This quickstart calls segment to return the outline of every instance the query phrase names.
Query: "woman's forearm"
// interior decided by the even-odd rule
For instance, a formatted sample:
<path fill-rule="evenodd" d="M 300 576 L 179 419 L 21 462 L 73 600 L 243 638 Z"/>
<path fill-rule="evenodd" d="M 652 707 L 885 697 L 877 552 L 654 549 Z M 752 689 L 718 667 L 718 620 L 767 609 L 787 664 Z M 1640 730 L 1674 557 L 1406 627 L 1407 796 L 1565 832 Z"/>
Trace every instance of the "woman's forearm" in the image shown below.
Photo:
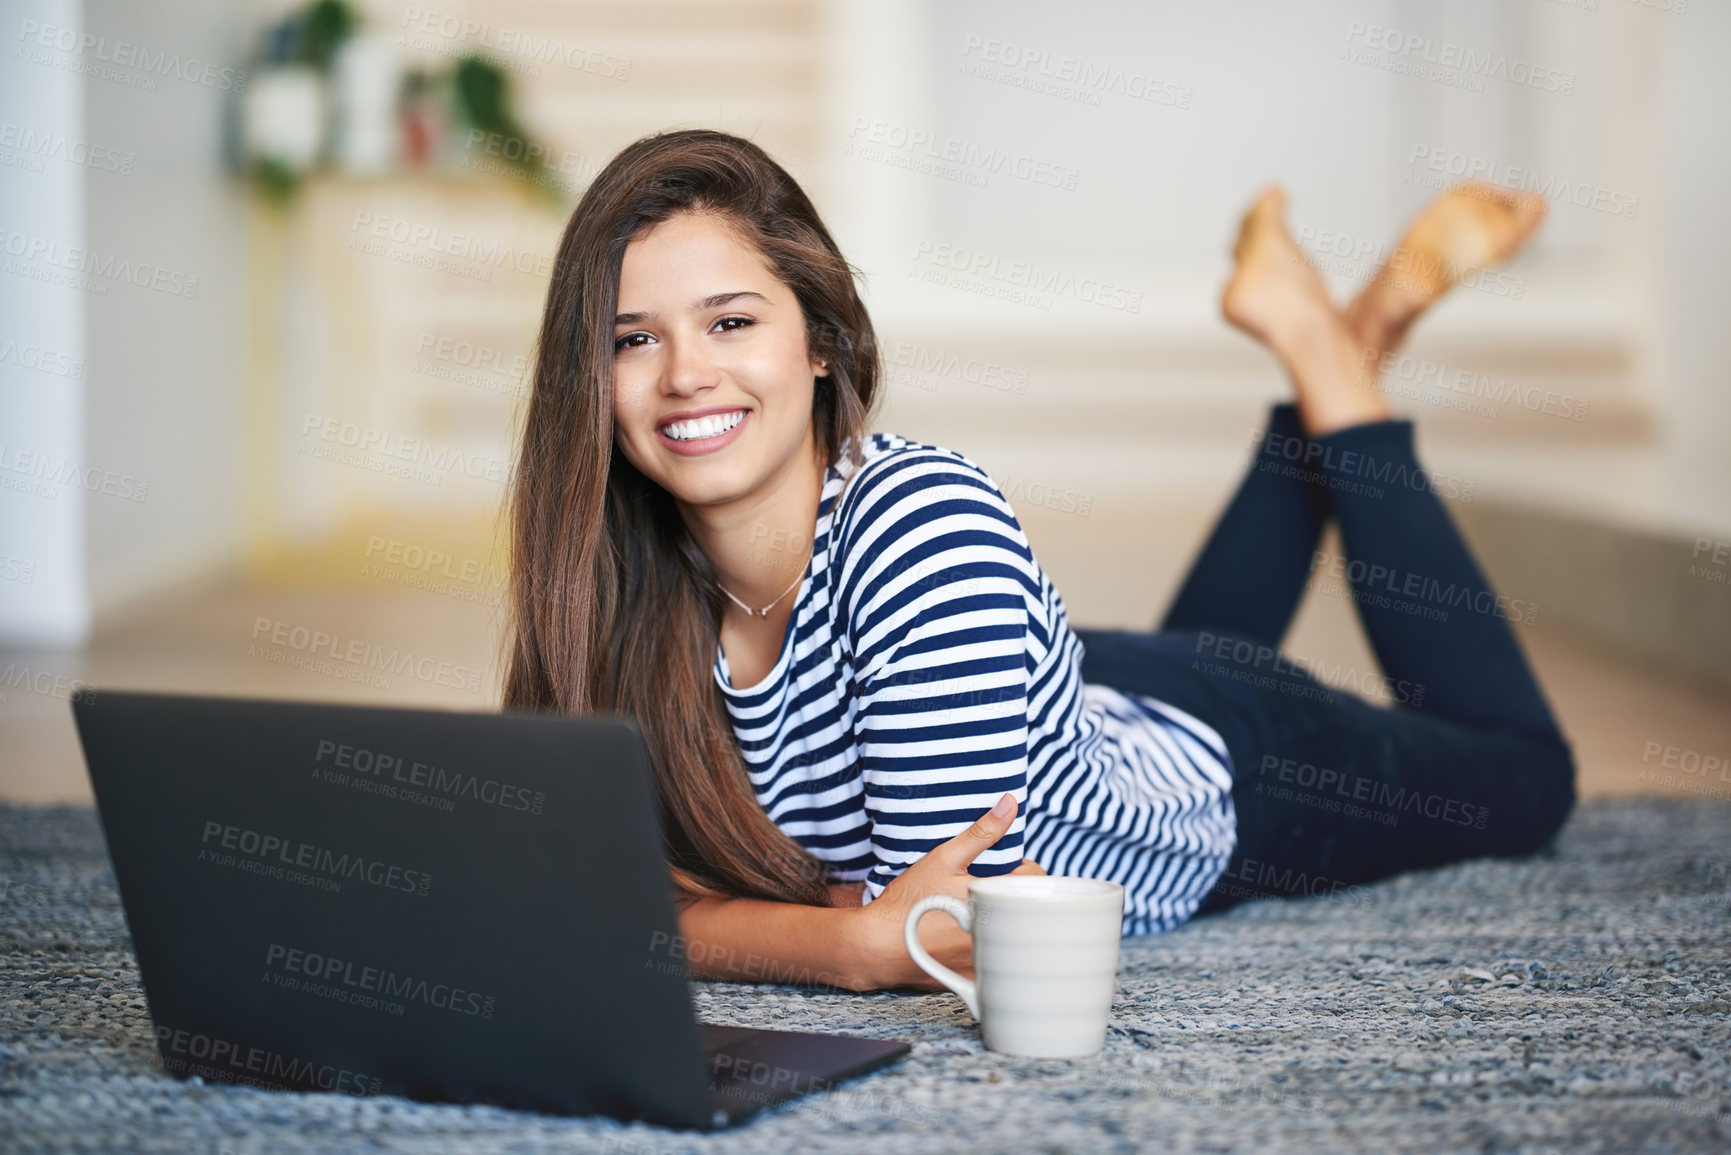
<path fill-rule="evenodd" d="M 852 990 L 877 989 L 879 983 L 857 938 L 861 909 L 858 905 L 821 907 L 749 898 L 697 898 L 679 912 L 682 952 L 695 978 L 831 986 Z"/>
<path fill-rule="evenodd" d="M 1006 793 L 994 808 L 961 833 L 928 852 L 894 879 L 874 902 L 863 906 L 864 884 L 840 883 L 829 886 L 831 906 L 820 907 L 749 898 L 699 898 L 683 904 L 679 912 L 680 936 L 675 946 L 697 978 L 829 986 L 858 991 L 908 987 L 924 990 L 941 989 L 940 984 L 911 959 L 905 945 L 904 921 L 921 898 L 942 893 L 965 903 L 969 896 L 969 866 L 981 851 L 1002 839 L 1017 813 L 1014 796 Z M 973 977 L 971 936 L 954 919 L 932 919 L 918 930 L 922 945 L 940 962 L 967 977 Z M 1045 874 L 1038 865 L 1027 859 L 1010 874 Z"/>

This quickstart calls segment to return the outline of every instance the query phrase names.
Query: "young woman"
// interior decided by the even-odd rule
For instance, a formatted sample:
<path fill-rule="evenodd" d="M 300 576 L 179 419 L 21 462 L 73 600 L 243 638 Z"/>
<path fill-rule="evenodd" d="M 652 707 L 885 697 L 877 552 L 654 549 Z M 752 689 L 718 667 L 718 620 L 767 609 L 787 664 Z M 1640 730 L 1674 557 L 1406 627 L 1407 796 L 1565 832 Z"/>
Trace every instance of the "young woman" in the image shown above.
<path fill-rule="evenodd" d="M 964 897 L 969 876 L 1045 871 L 1113 879 L 1126 887 L 1125 934 L 1156 932 L 1248 896 L 1331 893 L 1408 868 L 1535 850 L 1557 830 L 1573 805 L 1573 760 L 1491 591 L 1414 457 L 1411 422 L 1392 418 L 1376 385 L 1379 364 L 1422 310 L 1461 275 L 1512 255 L 1542 216 L 1544 202 L 1474 185 L 1446 194 L 1417 219 L 1388 268 L 1342 313 L 1284 227 L 1282 195 L 1268 190 L 1244 220 L 1223 311 L 1277 355 L 1296 389 L 1296 405 L 1275 406 L 1251 468 L 1156 633 L 1074 630 L 999 487 L 961 453 L 866 429 L 880 378 L 879 350 L 850 268 L 799 186 L 755 144 L 721 132 L 690 130 L 650 136 L 621 151 L 586 190 L 557 250 L 513 499 L 515 632 L 505 694 L 506 708 L 628 713 L 647 736 L 688 955 L 700 975 L 869 988 L 933 986 L 905 954 L 901 919 L 916 899 L 938 890 Z M 1340 525 L 1359 614 L 1387 678 L 1412 690 L 1395 709 L 1329 691 L 1278 653 L 1329 517 Z M 921 929 L 939 959 L 968 972 L 969 938 L 945 919 Z M 1389 579 L 1420 601 L 1449 605 L 1442 622 L 1384 594 Z"/>

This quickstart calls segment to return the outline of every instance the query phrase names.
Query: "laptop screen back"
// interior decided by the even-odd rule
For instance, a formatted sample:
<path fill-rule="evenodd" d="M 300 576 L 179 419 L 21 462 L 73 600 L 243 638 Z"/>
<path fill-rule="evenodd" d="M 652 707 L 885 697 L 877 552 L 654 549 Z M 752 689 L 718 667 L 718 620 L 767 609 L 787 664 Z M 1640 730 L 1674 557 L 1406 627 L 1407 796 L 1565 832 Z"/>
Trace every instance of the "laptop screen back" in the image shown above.
<path fill-rule="evenodd" d="M 165 1066 L 173 1073 L 261 1085 L 504 1105 L 560 1113 L 602 1113 L 696 1126 L 710 1121 L 710 1098 L 656 823 L 645 750 L 634 725 L 620 718 L 474 714 L 170 696 L 82 690 L 73 703 Z"/>

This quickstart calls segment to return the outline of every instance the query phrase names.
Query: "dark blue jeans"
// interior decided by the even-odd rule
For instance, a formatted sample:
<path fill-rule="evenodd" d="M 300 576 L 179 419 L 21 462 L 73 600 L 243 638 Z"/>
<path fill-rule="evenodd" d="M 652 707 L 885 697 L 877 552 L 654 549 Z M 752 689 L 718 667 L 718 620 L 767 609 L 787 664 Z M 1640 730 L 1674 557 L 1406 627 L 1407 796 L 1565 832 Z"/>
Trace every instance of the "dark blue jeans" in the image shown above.
<path fill-rule="evenodd" d="M 1544 845 L 1562 825 L 1575 801 L 1573 758 L 1509 626 L 1529 609 L 1492 591 L 1436 493 L 1455 483 L 1434 477 L 1416 461 L 1410 420 L 1380 420 L 1309 439 L 1292 405 L 1276 405 L 1247 475 L 1188 574 L 1158 633 L 1081 629 L 1084 680 L 1155 696 L 1218 729 L 1232 756 L 1239 845 L 1202 913 L 1250 898 L 1305 895 L 1357 896 L 1361 884 L 1401 871 L 1476 857 L 1525 855 Z M 1309 582 L 1335 582 L 1353 601 L 1381 671 L 1332 667 L 1280 652 L 1283 636 Z M 1329 517 L 1339 524 L 1344 558 L 1323 557 L 1317 548 Z"/>

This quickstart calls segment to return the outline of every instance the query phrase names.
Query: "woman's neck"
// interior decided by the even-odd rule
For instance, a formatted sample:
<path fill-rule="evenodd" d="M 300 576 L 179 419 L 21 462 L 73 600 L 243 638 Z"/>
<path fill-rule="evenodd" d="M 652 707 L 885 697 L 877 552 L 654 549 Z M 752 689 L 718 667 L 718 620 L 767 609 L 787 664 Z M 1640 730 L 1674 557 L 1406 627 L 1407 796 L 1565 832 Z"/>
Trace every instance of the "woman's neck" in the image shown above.
<path fill-rule="evenodd" d="M 720 585 L 747 606 L 761 608 L 785 592 L 802 571 L 812 548 L 826 465 L 813 435 L 809 430 L 805 448 L 749 495 L 720 506 L 680 506 L 681 513 L 695 541 L 713 565 Z"/>

